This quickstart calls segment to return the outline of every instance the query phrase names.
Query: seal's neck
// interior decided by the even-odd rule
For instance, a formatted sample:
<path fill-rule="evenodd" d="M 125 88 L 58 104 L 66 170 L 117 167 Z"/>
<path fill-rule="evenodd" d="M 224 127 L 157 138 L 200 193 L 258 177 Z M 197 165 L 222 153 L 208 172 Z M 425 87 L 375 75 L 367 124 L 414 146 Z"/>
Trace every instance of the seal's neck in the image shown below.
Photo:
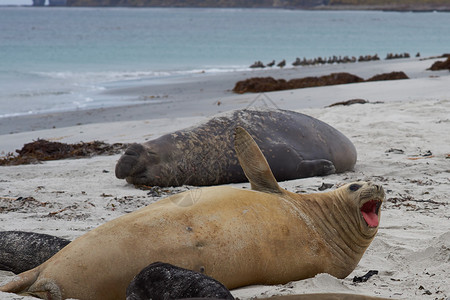
<path fill-rule="evenodd" d="M 339 265 L 350 273 L 359 261 L 367 248 L 373 239 L 375 234 L 369 236 L 364 234 L 361 230 L 360 216 L 358 214 L 358 209 L 347 200 L 343 199 L 338 193 L 331 192 L 327 193 L 319 193 L 312 195 L 297 195 L 301 197 L 297 202 L 297 204 L 310 220 L 309 221 L 310 226 L 314 226 L 316 231 L 320 233 L 324 243 L 328 245 L 332 256 L 334 264 Z M 349 274 L 341 274 L 345 277 Z M 348 265 L 354 262 L 353 266 Z"/>

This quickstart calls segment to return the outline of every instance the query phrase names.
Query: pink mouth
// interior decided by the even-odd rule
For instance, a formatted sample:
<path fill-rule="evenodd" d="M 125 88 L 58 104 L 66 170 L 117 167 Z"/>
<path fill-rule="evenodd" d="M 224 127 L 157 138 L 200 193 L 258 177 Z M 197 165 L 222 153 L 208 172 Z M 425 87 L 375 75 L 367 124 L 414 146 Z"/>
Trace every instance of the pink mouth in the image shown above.
<path fill-rule="evenodd" d="M 381 205 L 380 201 L 375 200 L 371 200 L 367 202 L 361 207 L 361 212 L 363 216 L 364 219 L 369 227 L 376 227 L 379 225 L 378 210 L 380 205 Z"/>

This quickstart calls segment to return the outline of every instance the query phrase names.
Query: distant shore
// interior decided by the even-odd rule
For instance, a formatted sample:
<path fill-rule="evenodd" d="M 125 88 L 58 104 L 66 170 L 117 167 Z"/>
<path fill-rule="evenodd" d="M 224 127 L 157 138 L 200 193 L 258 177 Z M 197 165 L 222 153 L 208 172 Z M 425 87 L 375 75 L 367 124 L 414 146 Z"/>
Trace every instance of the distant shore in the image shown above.
<path fill-rule="evenodd" d="M 266 5 L 263 0 L 260 4 L 253 4 L 245 5 L 240 2 L 235 5 L 228 3 L 213 3 L 205 4 L 200 1 L 198 3 L 194 2 L 188 2 L 174 3 L 170 2 L 165 3 L 139 1 L 132 4 L 117 2 L 110 4 L 106 1 L 69 0 L 65 3 L 50 5 L 56 7 L 127 7 L 166 8 L 232 8 L 255 9 L 281 9 L 304 10 L 355 10 L 353 11 L 364 10 L 393 11 L 402 12 L 450 12 L 450 4 L 443 1 L 440 3 L 426 3 L 422 4 L 416 3 L 403 3 L 399 1 L 386 4 L 380 1 L 380 4 L 362 4 L 358 5 L 348 4 L 335 4 L 313 5 Z M 5 6 L 24 6 L 29 7 L 45 5 L 0 5 L 0 7 Z"/>
<path fill-rule="evenodd" d="M 391 4 L 393 5 L 335 5 L 331 6 L 329 5 L 314 7 L 310 9 L 315 10 L 356 10 L 354 11 L 363 10 L 373 10 L 384 11 L 405 12 L 434 12 L 432 11 L 441 12 L 450 12 L 450 4 L 446 5 L 441 5 L 437 6 L 433 5 L 405 5 L 407 6 Z"/>

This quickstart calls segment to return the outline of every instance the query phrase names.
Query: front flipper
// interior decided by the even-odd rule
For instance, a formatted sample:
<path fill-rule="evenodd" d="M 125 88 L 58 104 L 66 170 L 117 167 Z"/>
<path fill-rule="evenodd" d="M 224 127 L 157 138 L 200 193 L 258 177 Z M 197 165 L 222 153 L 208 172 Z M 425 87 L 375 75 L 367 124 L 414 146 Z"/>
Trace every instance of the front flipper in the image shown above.
<path fill-rule="evenodd" d="M 320 176 L 324 176 L 337 173 L 334 165 L 331 161 L 324 159 L 318 159 L 316 160 L 304 160 L 298 165 L 297 172 L 299 175 L 299 177 L 307 177 Z"/>
<path fill-rule="evenodd" d="M 251 184 L 251 189 L 258 191 L 270 193 L 284 193 L 283 189 L 279 186 L 264 156 L 256 143 L 246 130 L 241 127 L 237 127 L 235 131 L 235 140 L 234 144 L 237 156 L 241 166 L 246 176 Z"/>

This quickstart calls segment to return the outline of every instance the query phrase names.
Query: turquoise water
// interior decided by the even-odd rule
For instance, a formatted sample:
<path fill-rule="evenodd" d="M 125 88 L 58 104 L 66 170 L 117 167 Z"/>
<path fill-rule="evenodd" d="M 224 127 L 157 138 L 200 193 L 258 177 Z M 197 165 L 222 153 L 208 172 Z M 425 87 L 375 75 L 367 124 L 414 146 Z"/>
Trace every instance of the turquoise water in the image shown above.
<path fill-rule="evenodd" d="M 132 80 L 146 78 L 184 76 L 203 70 L 210 73 L 245 69 L 256 60 L 268 61 L 286 59 L 289 65 L 296 58 L 339 55 L 355 56 L 378 53 L 381 58 L 388 53 L 419 52 L 424 56 L 441 54 L 450 51 L 450 13 L 409 13 L 358 11 L 306 11 L 250 9 L 186 9 L 118 8 L 60 8 L 2 7 L 0 11 L 0 116 L 14 115 L 115 105 L 120 105 L 117 100 L 97 96 L 106 88 Z"/>

